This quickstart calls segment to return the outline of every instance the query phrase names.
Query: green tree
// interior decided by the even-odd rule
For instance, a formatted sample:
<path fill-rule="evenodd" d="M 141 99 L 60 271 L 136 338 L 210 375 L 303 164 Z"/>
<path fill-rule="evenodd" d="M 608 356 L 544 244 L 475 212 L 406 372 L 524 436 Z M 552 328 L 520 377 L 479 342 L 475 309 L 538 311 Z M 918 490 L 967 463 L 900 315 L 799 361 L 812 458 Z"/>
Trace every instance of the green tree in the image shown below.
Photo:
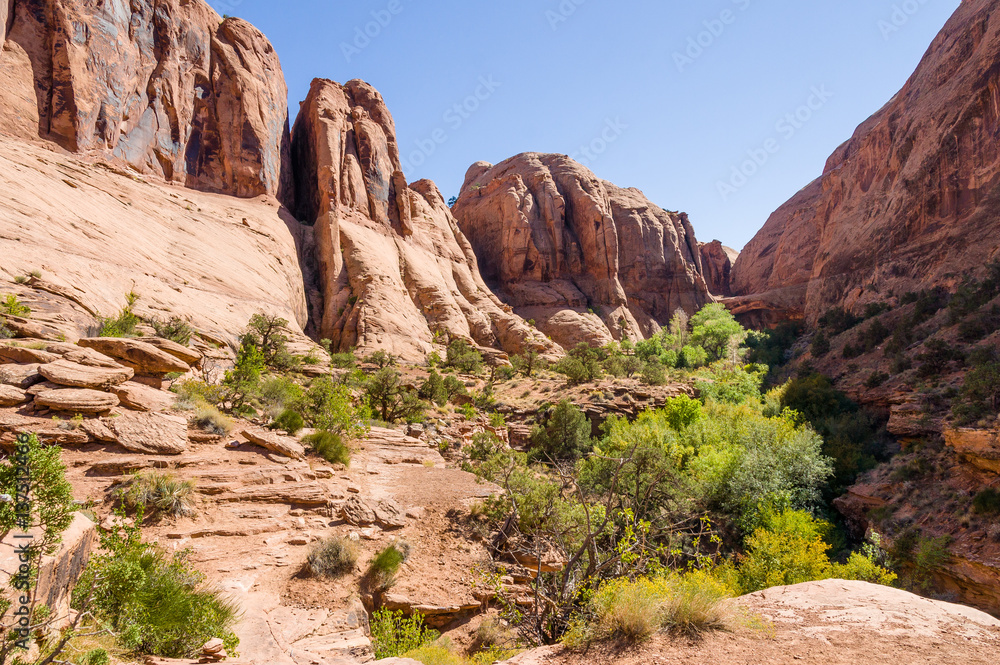
<path fill-rule="evenodd" d="M 426 406 L 420 399 L 416 391 L 405 387 L 402 383 L 402 377 L 398 371 L 387 367 L 376 372 L 368 381 L 365 388 L 366 399 L 369 406 L 377 413 L 383 421 L 391 423 L 401 419 L 412 420 L 419 418 L 423 413 Z"/>
<path fill-rule="evenodd" d="M 241 347 L 246 346 L 254 346 L 259 350 L 266 366 L 277 369 L 287 369 L 293 366 L 295 360 L 287 350 L 287 344 L 290 332 L 288 321 L 275 315 L 257 313 L 252 316 L 246 330 L 240 338 Z"/>
<path fill-rule="evenodd" d="M 236 413 L 242 413 L 249 409 L 251 401 L 260 389 L 261 377 L 266 365 L 265 357 L 259 346 L 246 342 L 238 350 L 235 368 L 226 372 L 222 383 L 225 390 L 225 400 L 228 404 L 230 410 Z"/>
<path fill-rule="evenodd" d="M 568 400 L 563 400 L 554 408 L 545 425 L 534 429 L 532 436 L 533 453 L 539 458 L 556 460 L 577 459 L 589 452 L 592 447 L 591 432 L 592 428 L 589 420 L 583 412 Z"/>
<path fill-rule="evenodd" d="M 746 336 L 746 332 L 724 305 L 717 303 L 709 303 L 691 318 L 692 333 L 691 338 L 692 343 L 705 349 L 711 361 L 726 359 L 729 351 L 743 342 Z"/>

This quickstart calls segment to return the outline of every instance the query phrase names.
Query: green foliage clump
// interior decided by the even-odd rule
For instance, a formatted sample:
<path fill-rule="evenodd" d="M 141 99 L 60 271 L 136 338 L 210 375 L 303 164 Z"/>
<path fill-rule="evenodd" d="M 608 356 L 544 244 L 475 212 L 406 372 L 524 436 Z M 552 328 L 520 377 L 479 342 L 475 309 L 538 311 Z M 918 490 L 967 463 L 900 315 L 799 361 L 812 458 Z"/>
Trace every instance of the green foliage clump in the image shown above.
<path fill-rule="evenodd" d="M 380 417 L 383 422 L 393 423 L 399 420 L 404 420 L 410 422 L 417 422 L 423 419 L 426 405 L 420 398 L 418 392 L 403 385 L 401 373 L 391 368 L 387 367 L 378 371 L 369 378 L 365 386 L 365 398 L 370 409 Z"/>
<path fill-rule="evenodd" d="M 134 510 L 140 510 L 144 513 L 148 509 L 155 515 L 168 515 L 176 517 L 194 514 L 192 494 L 195 486 L 192 480 L 182 481 L 170 474 L 153 471 L 145 471 L 132 474 L 117 491 L 117 495 L 124 505 Z"/>
<path fill-rule="evenodd" d="M 810 350 L 813 356 L 817 358 L 821 358 L 829 353 L 831 349 L 831 344 L 824 330 L 820 330 L 815 335 L 811 343 Z"/>
<path fill-rule="evenodd" d="M 831 335 L 837 335 L 853 328 L 861 322 L 861 319 L 850 312 L 841 307 L 836 307 L 827 311 L 818 321 L 818 325 L 822 328 L 826 329 Z"/>
<path fill-rule="evenodd" d="M 570 383 L 574 385 L 596 381 L 603 377 L 604 373 L 603 364 L 607 357 L 607 352 L 603 349 L 592 347 L 585 343 L 581 343 L 570 351 L 568 355 L 552 367 L 555 371 L 565 375 Z"/>
<path fill-rule="evenodd" d="M 977 493 L 973 500 L 973 508 L 977 513 L 989 515 L 996 515 L 1000 514 L 1000 490 L 989 488 Z"/>
<path fill-rule="evenodd" d="M 708 360 L 712 362 L 727 359 L 735 362 L 735 352 L 746 338 L 746 330 L 740 325 L 729 311 L 721 303 L 711 303 L 705 306 L 690 319 L 692 345 L 703 348 L 708 355 Z"/>
<path fill-rule="evenodd" d="M 241 348 L 252 347 L 257 349 L 265 367 L 281 371 L 289 370 L 299 364 L 299 360 L 288 351 L 287 344 L 289 337 L 289 322 L 279 316 L 262 313 L 258 313 L 251 316 L 247 328 L 241 336 L 239 340 Z"/>
<path fill-rule="evenodd" d="M 97 335 L 101 337 L 118 337 L 123 338 L 136 336 L 136 330 L 141 318 L 134 313 L 134 308 L 140 297 L 137 293 L 131 291 L 125 295 L 125 304 L 116 316 L 110 317 L 97 316 L 99 327 Z"/>
<path fill-rule="evenodd" d="M 581 410 L 568 400 L 563 400 L 552 410 L 543 426 L 536 426 L 531 435 L 532 456 L 542 460 L 576 460 L 588 453 L 592 447 L 591 433 L 592 427 L 588 418 Z"/>
<path fill-rule="evenodd" d="M 397 541 L 388 545 L 378 552 L 369 565 L 365 576 L 371 588 L 383 590 L 390 588 L 395 582 L 395 578 L 402 564 L 409 558 L 410 548 L 405 542 Z"/>
<path fill-rule="evenodd" d="M 333 464 L 338 463 L 349 467 L 351 456 L 350 448 L 343 442 L 343 438 L 337 433 L 323 430 L 310 435 L 303 438 L 303 442 L 324 459 Z"/>
<path fill-rule="evenodd" d="M 204 577 L 188 561 L 187 550 L 170 555 L 157 545 L 142 542 L 139 526 L 100 532 L 101 551 L 91 558 L 73 594 L 74 607 L 81 608 L 92 590 L 91 610 L 99 622 L 106 624 L 115 635 L 120 646 L 138 654 L 148 654 L 176 658 L 196 657 L 205 643 L 216 636 L 222 638 L 226 649 L 232 654 L 239 641 L 232 629 L 240 615 L 237 605 L 204 585 Z"/>
<path fill-rule="evenodd" d="M 419 389 L 418 394 L 421 399 L 429 400 L 440 406 L 444 406 L 449 401 L 449 393 L 445 386 L 445 381 L 436 370 L 432 370 L 427 380 L 423 383 Z"/>
<path fill-rule="evenodd" d="M 349 439 L 356 439 L 365 436 L 370 430 L 371 411 L 367 405 L 355 406 L 353 394 L 348 386 L 329 377 L 321 377 L 312 381 L 307 390 L 292 403 L 292 407 L 303 416 L 304 420 L 314 428 L 338 433 Z M 382 370 L 390 372 L 394 370 Z"/>
<path fill-rule="evenodd" d="M 697 377 L 695 385 L 704 400 L 733 404 L 741 404 L 748 401 L 759 401 L 761 385 L 768 372 L 768 367 L 757 365 L 741 366 L 720 362 L 712 365 L 708 370 Z"/>
<path fill-rule="evenodd" d="M 1000 410 L 1000 360 L 994 350 L 984 354 L 977 354 L 975 360 L 985 362 L 976 362 L 974 367 L 966 374 L 963 385 L 958 396 L 952 403 L 952 413 L 958 424 L 972 424 L 988 416 L 995 416 Z"/>
<path fill-rule="evenodd" d="M 942 339 L 931 339 L 924 344 L 925 352 L 915 358 L 922 363 L 917 370 L 918 376 L 925 378 L 939 377 L 948 370 L 952 363 L 963 364 L 966 358 L 965 353 Z"/>
<path fill-rule="evenodd" d="M 296 434 L 305 427 L 305 422 L 302 416 L 298 413 L 290 409 L 285 409 L 271 424 L 272 428 L 281 430 L 292 435 Z"/>
<path fill-rule="evenodd" d="M 346 575 L 354 570 L 359 556 L 359 547 L 357 543 L 345 537 L 336 536 L 318 541 L 313 544 L 307 557 L 306 567 L 310 575 L 320 577 L 337 578 Z"/>
<path fill-rule="evenodd" d="M 788 355 L 795 342 L 802 334 L 804 327 L 801 322 L 783 322 L 773 329 L 760 331 L 748 331 L 747 346 L 749 350 L 747 357 L 748 362 L 767 366 L 772 369 L 787 363 Z"/>
<path fill-rule="evenodd" d="M 391 354 L 381 349 L 372 353 L 366 360 L 367 363 L 375 365 L 378 369 L 383 369 L 394 366 L 397 364 L 396 358 Z"/>
<path fill-rule="evenodd" d="M 445 367 L 450 367 L 467 374 L 476 374 L 480 371 L 483 361 L 482 354 L 470 345 L 467 341 L 460 339 L 455 339 L 448 345 L 445 362 Z"/>
<path fill-rule="evenodd" d="M 165 321 L 155 318 L 150 320 L 150 324 L 154 329 L 157 336 L 177 343 L 183 345 L 189 344 L 195 333 L 194 328 L 185 320 L 177 316 L 173 316 Z"/>
<path fill-rule="evenodd" d="M 232 430 L 234 426 L 233 420 L 221 412 L 215 407 L 203 401 L 200 401 L 195 403 L 194 422 L 198 427 L 207 432 L 221 436 L 228 435 Z"/>
<path fill-rule="evenodd" d="M 238 350 L 235 366 L 232 370 L 226 371 L 222 383 L 225 393 L 224 401 L 229 404 L 230 410 L 241 415 L 248 413 L 252 402 L 259 390 L 262 375 L 266 368 L 266 362 L 264 354 L 258 346 L 245 341 Z"/>
<path fill-rule="evenodd" d="M 407 618 L 401 611 L 391 611 L 383 607 L 372 615 L 371 632 L 372 642 L 377 660 L 402 656 L 434 641 L 439 638 L 439 633 L 425 626 L 421 615 L 417 612 Z"/>
<path fill-rule="evenodd" d="M 30 307 L 21 303 L 16 294 L 7 294 L 0 303 L 0 313 L 11 316 L 24 317 L 30 315 L 31 311 Z"/>
<path fill-rule="evenodd" d="M 354 368 L 357 364 L 357 359 L 354 353 L 350 352 L 330 353 L 331 365 L 336 368 L 349 370 Z"/>
<path fill-rule="evenodd" d="M 547 361 L 534 349 L 530 349 L 522 354 L 516 355 L 511 358 L 511 362 L 516 372 L 526 377 L 532 377 L 536 371 L 547 369 L 548 365 Z"/>

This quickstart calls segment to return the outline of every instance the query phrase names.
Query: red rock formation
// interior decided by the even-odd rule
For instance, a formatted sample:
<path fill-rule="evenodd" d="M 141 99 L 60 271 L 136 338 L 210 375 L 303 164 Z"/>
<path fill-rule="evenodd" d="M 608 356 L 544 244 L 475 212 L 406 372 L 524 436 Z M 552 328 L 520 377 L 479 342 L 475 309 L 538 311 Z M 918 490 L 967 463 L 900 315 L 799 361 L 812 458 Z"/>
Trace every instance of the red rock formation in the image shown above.
<path fill-rule="evenodd" d="M 481 280 L 476 258 L 434 183 L 421 181 L 408 185 L 401 170 L 392 117 L 378 92 L 361 80 L 343 85 L 317 78 L 301 107 L 293 132 L 293 157 L 298 218 L 312 222 L 324 302 L 320 335 L 333 341 L 334 348 L 385 349 L 408 359 L 423 359 L 435 341 L 459 336 L 485 347 L 498 347 L 512 353 L 531 348 L 554 354 L 555 347 L 500 303 Z"/>
<path fill-rule="evenodd" d="M 715 240 L 710 243 L 699 243 L 703 272 L 707 284 L 711 293 L 717 296 L 731 296 L 730 279 L 732 266 L 740 253 L 735 250 L 725 246 L 719 240 Z"/>
<path fill-rule="evenodd" d="M 453 212 L 479 258 L 484 277 L 521 316 L 535 320 L 540 329 L 566 348 L 581 342 L 601 345 L 614 339 L 646 337 L 658 330 L 679 307 L 692 312 L 712 299 L 701 271 L 701 254 L 687 215 L 668 212 L 652 204 L 637 189 L 623 189 L 597 178 L 592 172 L 565 156 L 524 153 L 495 166 L 482 162 L 472 165 Z"/>
<path fill-rule="evenodd" d="M 996 256 L 1000 242 L 995 212 L 1000 204 L 1000 17 L 992 0 L 965 0 L 931 45 L 915 73 L 889 103 L 859 127 L 853 137 L 830 157 L 823 175 L 778 209 L 742 252 L 732 271 L 733 292 L 784 309 L 787 314 L 803 313 L 812 323 L 834 304 L 854 308 L 894 291 L 899 293 L 930 285 L 953 283 L 956 274 L 978 267 Z"/>
<path fill-rule="evenodd" d="M 248 197 L 263 194 L 278 194 L 289 177 L 284 171 L 288 148 L 287 92 L 277 55 L 265 37 L 251 25 L 235 17 L 223 20 L 202 0 L 133 0 L 130 5 L 113 2 L 59 2 L 55 0 L 14 0 L 6 38 L 26 52 L 28 59 L 3 57 L 3 68 L 18 67 L 18 76 L 34 81 L 39 136 L 56 141 L 69 150 L 112 159 L 194 188 Z M 22 107 L 4 90 L 0 92 L 0 105 Z M 9 128 L 7 112 L 0 124 L 11 133 L 22 134 Z"/>

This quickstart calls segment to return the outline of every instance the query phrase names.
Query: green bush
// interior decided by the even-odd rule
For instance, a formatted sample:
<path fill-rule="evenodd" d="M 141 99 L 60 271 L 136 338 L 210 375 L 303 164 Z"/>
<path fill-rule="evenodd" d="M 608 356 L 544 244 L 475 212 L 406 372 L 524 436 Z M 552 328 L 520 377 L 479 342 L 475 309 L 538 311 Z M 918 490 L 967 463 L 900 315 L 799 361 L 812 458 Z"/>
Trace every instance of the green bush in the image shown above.
<path fill-rule="evenodd" d="M 542 460 L 575 460 L 589 452 L 592 447 L 591 433 L 592 429 L 590 421 L 582 411 L 568 400 L 563 400 L 555 407 L 543 426 L 536 427 L 532 432 L 531 439 L 533 456 Z"/>
<path fill-rule="evenodd" d="M 338 433 L 349 439 L 356 439 L 365 436 L 370 430 L 368 422 L 371 418 L 371 409 L 366 405 L 355 406 L 353 394 L 348 386 L 329 377 L 321 377 L 313 380 L 306 391 L 289 406 L 300 413 L 308 424 L 315 428 Z M 382 370 L 389 373 L 394 370 Z"/>
<path fill-rule="evenodd" d="M 818 325 L 822 328 L 826 329 L 831 335 L 837 335 L 846 331 L 854 327 L 860 323 L 861 319 L 848 311 L 841 307 L 836 307 L 827 311 L 818 321 Z"/>
<path fill-rule="evenodd" d="M 117 491 L 117 495 L 124 505 L 134 510 L 151 510 L 154 515 L 163 514 L 177 517 L 194 514 L 192 494 L 195 486 L 192 480 L 180 481 L 171 474 L 152 471 L 134 472 Z"/>
<path fill-rule="evenodd" d="M 972 424 L 984 417 L 996 415 L 1000 409 L 1000 361 L 994 360 L 980 364 L 967 373 L 959 395 L 952 403 L 952 413 L 959 424 Z"/>
<path fill-rule="evenodd" d="M 221 436 L 228 435 L 232 430 L 234 426 L 233 420 L 219 411 L 217 408 L 205 402 L 200 402 L 195 404 L 194 422 L 198 427 L 207 432 Z"/>
<path fill-rule="evenodd" d="M 731 404 L 741 404 L 748 401 L 759 401 L 761 385 L 769 369 L 763 366 L 736 366 L 725 363 L 715 363 L 708 370 L 696 378 L 695 385 L 704 401 L 712 401 Z"/>
<path fill-rule="evenodd" d="M 454 368 L 464 373 L 471 374 L 476 374 L 480 371 L 483 361 L 481 353 L 474 348 L 467 342 L 461 339 L 457 339 L 448 344 L 445 362 L 445 366 Z"/>
<path fill-rule="evenodd" d="M 12 316 L 25 317 L 31 313 L 30 307 L 23 305 L 15 294 L 8 294 L 0 303 L 0 313 Z"/>
<path fill-rule="evenodd" d="M 449 401 L 449 393 L 445 386 L 445 381 L 437 371 L 432 370 L 427 380 L 421 386 L 418 392 L 420 398 L 431 401 L 440 406 L 444 406 Z"/>
<path fill-rule="evenodd" d="M 657 386 L 664 385 L 667 381 L 667 375 L 663 364 L 656 357 L 652 360 L 644 364 L 641 371 L 641 379 L 644 384 L 652 386 Z"/>
<path fill-rule="evenodd" d="M 188 345 L 196 331 L 190 324 L 180 317 L 174 316 L 165 321 L 155 318 L 150 320 L 150 323 L 156 332 L 157 336 L 165 339 L 170 340 L 182 345 Z"/>
<path fill-rule="evenodd" d="M 989 515 L 995 515 L 1000 514 L 1000 490 L 989 488 L 978 492 L 973 500 L 973 508 L 977 513 Z"/>
<path fill-rule="evenodd" d="M 706 305 L 690 319 L 692 346 L 700 347 L 706 351 L 709 361 L 715 361 L 727 359 L 727 354 L 741 345 L 746 337 L 746 332 L 724 305 L 717 303 L 711 303 Z"/>
<path fill-rule="evenodd" d="M 286 350 L 290 332 L 288 321 L 275 315 L 258 313 L 253 315 L 249 321 L 246 329 L 239 339 L 240 347 L 254 347 L 259 353 L 265 367 L 281 371 L 294 368 L 300 362 Z"/>
<path fill-rule="evenodd" d="M 329 463 L 349 466 L 351 457 L 350 449 L 343 441 L 342 437 L 338 434 L 330 431 L 320 431 L 301 439 L 305 444 Z"/>
<path fill-rule="evenodd" d="M 136 336 L 137 325 L 142 321 L 139 316 L 134 313 L 134 308 L 140 297 L 135 291 L 126 294 L 126 303 L 115 317 L 107 317 L 97 316 L 99 326 L 98 337 L 132 337 Z"/>
<path fill-rule="evenodd" d="M 305 422 L 301 415 L 291 409 L 286 409 L 273 421 L 272 426 L 275 429 L 279 429 L 286 432 L 291 435 L 295 435 L 305 427 Z"/>
<path fill-rule="evenodd" d="M 176 658 L 196 657 L 205 643 L 214 637 L 221 637 L 228 652 L 233 653 L 239 641 L 232 629 L 240 617 L 236 604 L 204 586 L 204 577 L 187 560 L 188 550 L 169 555 L 157 545 L 142 542 L 139 527 L 100 531 L 101 551 L 92 557 L 74 591 L 73 602 L 78 609 L 84 604 L 89 590 L 93 589 L 91 609 L 97 620 L 113 631 L 120 646 L 136 653 Z"/>
<path fill-rule="evenodd" d="M 383 369 L 397 365 L 396 359 L 393 355 L 383 350 L 377 350 L 370 355 L 366 360 L 367 363 L 376 365 L 379 369 Z"/>
<path fill-rule="evenodd" d="M 826 334 L 823 330 L 819 330 L 814 337 L 810 349 L 813 356 L 818 358 L 827 355 L 831 349 L 831 344 Z"/>
<path fill-rule="evenodd" d="M 365 577 L 373 588 L 384 590 L 390 588 L 395 582 L 395 578 L 401 565 L 408 559 L 410 551 L 409 546 L 400 541 L 388 545 L 377 553 L 370 563 Z"/>
<path fill-rule="evenodd" d="M 226 371 L 222 383 L 225 393 L 224 401 L 232 412 L 239 414 L 245 413 L 259 393 L 262 375 L 266 367 L 265 357 L 259 347 L 249 342 L 244 342 L 239 348 L 234 369 Z"/>
<path fill-rule="evenodd" d="M 357 363 L 357 359 L 353 352 L 342 352 L 340 353 L 331 353 L 331 365 L 336 368 L 343 369 L 353 369 Z"/>
<path fill-rule="evenodd" d="M 417 391 L 408 388 L 402 384 L 402 375 L 397 371 L 388 367 L 380 370 L 370 377 L 365 386 L 365 395 L 368 406 L 385 422 L 393 423 L 399 420 L 405 420 L 409 422 L 416 422 L 423 419 L 426 405 L 420 398 Z"/>
<path fill-rule="evenodd" d="M 891 376 L 887 373 L 875 370 L 869 375 L 865 382 L 865 386 L 870 389 L 876 388 L 884 384 Z"/>
<path fill-rule="evenodd" d="M 402 656 L 434 641 L 440 636 L 437 632 L 426 627 L 420 614 L 416 613 L 409 617 L 404 616 L 401 610 L 395 612 L 382 608 L 373 614 L 371 626 L 372 643 L 377 660 Z"/>
<path fill-rule="evenodd" d="M 345 537 L 337 536 L 318 541 L 313 544 L 307 557 L 307 569 L 311 575 L 319 577 L 337 578 L 346 575 L 354 570 L 359 556 L 359 546 L 353 541 Z"/>

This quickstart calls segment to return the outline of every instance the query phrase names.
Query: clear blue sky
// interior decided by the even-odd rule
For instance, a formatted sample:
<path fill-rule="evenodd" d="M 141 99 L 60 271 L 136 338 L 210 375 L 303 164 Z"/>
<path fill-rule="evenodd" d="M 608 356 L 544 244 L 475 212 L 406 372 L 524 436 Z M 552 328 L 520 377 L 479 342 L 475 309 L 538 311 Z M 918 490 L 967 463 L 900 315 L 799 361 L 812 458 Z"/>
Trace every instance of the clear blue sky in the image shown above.
<path fill-rule="evenodd" d="M 382 93 L 395 119 L 408 179 L 433 178 L 446 198 L 457 194 L 468 166 L 480 159 L 496 163 L 523 151 L 555 152 L 581 156 L 599 177 L 639 189 L 662 208 L 689 212 L 700 241 L 719 239 L 738 250 L 754 235 L 772 211 L 820 173 L 829 154 L 901 87 L 960 0 L 841 0 L 837 2 L 740 0 L 663 1 L 659 0 L 438 0 L 434 2 L 413 0 L 209 0 L 218 11 L 250 20 L 270 38 L 281 58 L 288 85 L 292 117 L 314 77 L 367 80 Z M 763 166 L 745 165 L 752 177 L 733 180 L 733 169 L 749 159 L 753 151 Z M 798 112 L 807 121 L 777 125 L 786 114 Z M 371 42 L 356 38 L 367 26 Z M 588 145 L 598 150 L 588 156 L 579 150 Z M 699 38 L 704 47 L 685 51 Z M 720 194 L 720 182 L 733 188 Z M 799 109 L 811 101 L 814 110 Z"/>

